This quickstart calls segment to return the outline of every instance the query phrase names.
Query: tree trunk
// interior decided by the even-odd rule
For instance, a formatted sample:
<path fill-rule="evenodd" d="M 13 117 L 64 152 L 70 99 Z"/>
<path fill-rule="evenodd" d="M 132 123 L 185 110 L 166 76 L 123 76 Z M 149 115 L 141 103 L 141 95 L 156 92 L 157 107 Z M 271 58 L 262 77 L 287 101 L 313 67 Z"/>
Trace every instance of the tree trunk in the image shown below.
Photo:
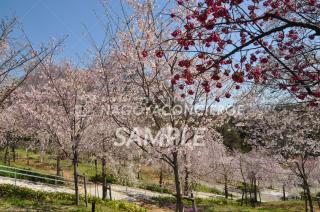
<path fill-rule="evenodd" d="M 101 160 L 102 166 L 102 182 L 103 180 L 102 184 L 103 182 L 102 189 L 102 199 L 105 200 L 107 199 L 107 180 L 106 165 L 106 159 L 104 155 Z"/>
<path fill-rule="evenodd" d="M 310 187 L 308 183 L 306 181 L 305 184 L 306 196 L 309 203 L 310 208 L 310 212 L 313 212 L 314 211 L 313 208 L 312 195 L 311 197 Z"/>
<path fill-rule="evenodd" d="M 27 165 L 29 166 L 30 165 L 29 156 L 29 150 L 27 148 L 26 152 L 27 156 Z"/>
<path fill-rule="evenodd" d="M 138 170 L 137 175 L 137 179 L 140 180 L 140 174 L 141 170 Z"/>
<path fill-rule="evenodd" d="M 185 171 L 184 186 L 184 195 L 187 196 L 189 195 L 189 172 L 187 167 L 185 167 Z"/>
<path fill-rule="evenodd" d="M 177 152 L 174 152 L 173 155 L 173 161 L 174 177 L 175 181 L 176 195 L 176 212 L 183 212 L 184 210 L 182 199 L 181 191 L 181 187 L 179 173 L 178 159 L 178 155 Z"/>
<path fill-rule="evenodd" d="M 309 203 L 310 208 L 310 212 L 313 212 L 314 211 L 313 208 L 312 195 L 311 197 L 310 187 L 308 181 L 308 177 L 305 171 L 305 165 L 304 167 L 305 163 L 303 161 L 301 164 L 301 169 L 299 169 L 301 175 L 303 179 L 303 184 L 305 195 L 306 201 L 310 202 Z"/>
<path fill-rule="evenodd" d="M 253 203 L 252 199 L 253 200 L 252 194 L 253 188 L 253 179 L 251 176 L 250 180 L 249 191 L 250 202 L 251 206 L 254 206 Z"/>
<path fill-rule="evenodd" d="M 11 148 L 13 160 L 13 162 L 16 162 L 16 148 L 14 144 Z"/>
<path fill-rule="evenodd" d="M 79 194 L 78 177 L 77 167 L 78 161 L 78 154 L 77 150 L 74 150 L 73 156 L 73 160 L 74 178 L 75 196 L 76 205 L 79 205 L 80 201 L 79 203 Z"/>
<path fill-rule="evenodd" d="M 159 178 L 159 185 L 162 189 L 163 185 L 163 169 L 161 165 L 160 169 Z"/>
<path fill-rule="evenodd" d="M 244 194 L 244 189 L 242 189 L 241 203 L 241 206 L 243 206 Z"/>
<path fill-rule="evenodd" d="M 283 201 L 286 201 L 286 196 L 285 185 L 284 183 L 282 187 L 283 189 Z"/>
<path fill-rule="evenodd" d="M 239 161 L 240 163 L 240 167 L 241 175 L 243 180 L 244 186 L 243 190 L 243 194 L 245 197 L 245 203 L 247 206 L 247 185 L 244 175 L 242 167 L 242 162 L 241 157 Z M 242 199 L 241 206 L 243 203 L 243 196 Z"/>
<path fill-rule="evenodd" d="M 259 201 L 258 201 L 261 205 L 261 196 L 260 185 L 260 181 L 258 181 L 257 186 L 257 194 L 259 197 Z"/>
<path fill-rule="evenodd" d="M 6 146 L 5 150 L 4 161 L 5 165 L 11 166 L 10 165 L 10 153 L 9 146 Z"/>
<path fill-rule="evenodd" d="M 253 186 L 254 190 L 254 198 L 253 203 L 254 201 L 254 207 L 258 201 L 257 200 L 257 181 L 255 176 L 254 176 L 253 180 L 253 184 L 254 188 Z"/>
<path fill-rule="evenodd" d="M 43 163 L 44 161 L 45 155 L 45 151 L 44 148 L 45 150 L 44 143 L 45 142 L 41 142 L 40 147 L 40 152 L 39 163 Z"/>
<path fill-rule="evenodd" d="M 61 160 L 61 156 L 58 154 L 57 153 L 56 160 L 56 175 L 58 176 L 62 176 Z"/>
<path fill-rule="evenodd" d="M 228 194 L 228 177 L 226 173 L 224 176 L 224 191 L 225 197 L 227 200 L 229 195 Z"/>
<path fill-rule="evenodd" d="M 97 179 L 98 173 L 98 163 L 97 159 L 94 160 L 95 166 L 95 175 Z"/>
<path fill-rule="evenodd" d="M 305 203 L 305 212 L 308 212 L 308 201 L 307 200 L 305 186 L 303 189 L 303 196 Z"/>

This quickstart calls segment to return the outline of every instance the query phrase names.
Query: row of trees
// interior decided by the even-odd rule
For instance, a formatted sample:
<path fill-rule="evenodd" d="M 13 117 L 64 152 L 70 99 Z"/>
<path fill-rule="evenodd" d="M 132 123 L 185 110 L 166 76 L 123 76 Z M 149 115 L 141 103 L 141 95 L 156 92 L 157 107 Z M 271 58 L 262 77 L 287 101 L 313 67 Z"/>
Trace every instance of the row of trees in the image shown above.
<path fill-rule="evenodd" d="M 78 165 L 81 154 L 90 154 L 101 160 L 103 177 L 103 197 L 106 198 L 106 188 L 107 164 L 137 163 L 136 158 L 144 157 L 148 163 L 158 164 L 161 170 L 166 164 L 174 178 L 176 205 L 176 211 L 183 212 L 183 194 L 189 195 L 192 182 L 202 182 L 208 178 L 219 178 L 224 184 L 224 194 L 228 197 L 228 185 L 242 181 L 243 199 L 246 203 L 249 195 L 253 205 L 258 202 L 259 188 L 277 181 L 286 186 L 295 181 L 305 190 L 310 210 L 313 211 L 310 187 L 314 182 L 320 182 L 315 173 L 319 170 L 319 113 L 317 105 L 319 100 L 318 40 L 319 32 L 319 4 L 311 1 L 235 1 L 209 0 L 197 2 L 181 0 L 158 7 L 154 0 L 138 1 L 122 1 L 123 23 L 117 26 L 106 24 L 104 42 L 99 44 L 92 40 L 94 59 L 87 68 L 77 68 L 68 62 L 55 63 L 53 51 L 58 45 L 38 51 L 27 45 L 30 58 L 23 63 L 19 62 L 20 53 L 9 64 L 17 63 L 13 68 L 4 68 L 4 75 L 26 63 L 25 76 L 11 75 L 19 80 L 12 84 L 3 101 L 1 115 L 1 133 L 4 147 L 22 137 L 39 141 L 34 145 L 51 146 L 57 159 L 57 175 L 61 170 L 59 163 L 61 158 L 69 158 L 73 165 L 76 201 L 79 205 Z M 246 105 L 240 114 L 221 113 L 216 109 L 229 103 Z M 258 105 L 271 102 L 280 107 L 268 110 Z M 283 103 L 305 103 L 313 107 L 310 111 L 306 106 L 288 106 Z M 121 146 L 116 144 L 124 137 L 131 142 Z M 107 12 L 108 24 L 117 19 Z M 141 134 L 136 128 L 150 130 Z M 196 138 L 201 146 L 193 145 Z M 163 138 L 155 142 L 153 138 Z"/>

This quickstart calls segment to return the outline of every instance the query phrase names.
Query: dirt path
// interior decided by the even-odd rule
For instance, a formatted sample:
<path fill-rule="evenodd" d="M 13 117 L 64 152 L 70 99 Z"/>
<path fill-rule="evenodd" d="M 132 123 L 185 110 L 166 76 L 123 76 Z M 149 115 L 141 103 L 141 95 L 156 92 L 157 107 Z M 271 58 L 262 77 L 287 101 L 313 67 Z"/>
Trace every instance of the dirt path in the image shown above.
<path fill-rule="evenodd" d="M 164 196 L 172 196 L 172 195 L 136 188 L 112 184 L 112 198 L 116 200 L 124 200 L 132 202 L 136 202 L 142 200 L 149 200 L 153 197 Z M 52 185 L 36 182 L 25 180 L 16 180 L 13 178 L 4 177 L 0 177 L 0 184 L 11 184 L 19 186 L 30 188 L 35 190 L 39 190 L 51 192 L 57 192 L 74 193 L 73 187 L 60 186 Z M 263 190 L 261 193 L 263 201 L 273 201 L 277 200 L 281 197 L 282 193 L 272 190 Z M 87 191 L 90 196 L 102 197 L 102 186 L 100 185 L 88 184 Z M 203 192 L 195 192 L 194 195 L 200 198 L 218 198 L 224 196 L 215 194 Z M 235 199 L 240 198 L 240 194 L 234 191 L 233 194 Z M 84 191 L 83 187 L 80 187 L 80 192 L 84 195 Z"/>
<path fill-rule="evenodd" d="M 150 199 L 151 197 L 162 196 L 170 196 L 167 194 L 163 194 L 146 190 L 135 188 L 127 187 L 119 185 L 112 185 L 112 198 L 116 200 L 136 201 L 140 199 Z M 10 184 L 30 188 L 36 190 L 51 192 L 57 192 L 74 193 L 74 190 L 70 187 L 53 185 L 36 182 L 25 180 L 17 179 L 16 181 L 14 178 L 4 177 L 0 176 L 0 184 Z M 100 185 L 95 186 L 94 184 L 88 184 L 87 190 L 89 195 L 98 197 L 102 198 L 102 186 Z M 84 191 L 83 187 L 80 187 L 80 192 L 84 195 Z"/>

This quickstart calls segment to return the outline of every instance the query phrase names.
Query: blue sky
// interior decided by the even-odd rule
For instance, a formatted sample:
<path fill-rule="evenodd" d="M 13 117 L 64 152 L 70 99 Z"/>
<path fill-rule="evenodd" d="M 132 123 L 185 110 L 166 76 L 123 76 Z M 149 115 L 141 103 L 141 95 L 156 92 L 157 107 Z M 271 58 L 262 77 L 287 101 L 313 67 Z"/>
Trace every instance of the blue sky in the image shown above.
<path fill-rule="evenodd" d="M 79 63 L 81 57 L 85 56 L 86 50 L 90 47 L 90 43 L 85 35 L 86 31 L 84 26 L 86 26 L 95 39 L 99 42 L 103 37 L 102 27 L 98 17 L 103 18 L 104 14 L 103 8 L 100 0 L 0 0 L 0 18 L 9 17 L 14 15 L 18 17 L 19 21 L 21 22 L 26 33 L 33 44 L 39 44 L 42 42 L 46 43 L 52 38 L 62 38 L 67 35 L 69 36 L 63 45 L 64 51 L 58 56 L 61 58 L 67 58 L 72 60 L 75 64 Z M 113 12 L 121 15 L 120 0 L 110 0 L 110 4 Z"/>
<path fill-rule="evenodd" d="M 24 30 L 31 41 L 34 45 L 38 45 L 42 43 L 46 43 L 53 38 L 62 38 L 68 35 L 68 36 L 63 45 L 63 52 L 59 52 L 57 58 L 71 60 L 75 66 L 80 66 L 87 65 L 82 63 L 83 59 L 87 59 L 89 55 L 87 51 L 91 46 L 90 42 L 86 37 L 85 25 L 97 43 L 101 43 L 104 37 L 103 27 L 100 20 L 105 18 L 104 9 L 101 3 L 102 0 L 0 0 L 0 18 L 16 16 L 22 24 Z M 112 15 L 122 16 L 120 0 L 109 0 L 109 6 L 114 14 Z"/>

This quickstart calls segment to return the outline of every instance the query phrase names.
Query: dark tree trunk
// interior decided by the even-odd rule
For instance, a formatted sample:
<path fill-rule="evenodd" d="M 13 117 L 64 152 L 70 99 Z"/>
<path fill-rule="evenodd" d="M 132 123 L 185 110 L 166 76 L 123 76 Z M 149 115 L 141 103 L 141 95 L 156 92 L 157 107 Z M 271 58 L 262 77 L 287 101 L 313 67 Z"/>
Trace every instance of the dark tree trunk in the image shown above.
<path fill-rule="evenodd" d="M 252 194 L 253 190 L 253 179 L 251 176 L 249 188 L 249 192 L 250 202 L 251 206 L 254 206 Z"/>
<path fill-rule="evenodd" d="M 185 169 L 184 187 L 184 195 L 187 196 L 189 195 L 189 172 L 187 166 Z"/>
<path fill-rule="evenodd" d="M 242 189 L 241 203 L 241 206 L 243 206 L 244 194 L 244 189 Z"/>
<path fill-rule="evenodd" d="M 285 185 L 284 183 L 282 187 L 283 189 L 283 201 L 286 201 L 286 194 Z"/>
<path fill-rule="evenodd" d="M 102 188 L 103 192 L 102 190 L 103 195 L 102 193 L 102 199 L 105 200 L 107 199 L 107 180 L 106 165 L 106 159 L 104 155 L 101 160 L 102 166 L 102 182 L 103 180 L 102 184 L 103 183 Z"/>
<path fill-rule="evenodd" d="M 308 183 L 306 182 L 305 181 L 305 186 L 306 190 L 305 188 L 306 192 L 306 196 L 309 203 L 310 211 L 311 212 L 315 211 L 313 209 L 312 195 L 311 197 L 310 187 Z"/>
<path fill-rule="evenodd" d="M 253 184 L 254 188 L 253 186 L 254 190 L 254 201 L 253 199 L 254 203 L 254 207 L 258 201 L 257 196 L 257 181 L 255 176 L 254 176 L 253 180 Z"/>
<path fill-rule="evenodd" d="M 78 177 L 78 173 L 77 169 L 78 161 L 78 154 L 77 150 L 74 150 L 73 157 L 73 164 L 74 174 L 73 172 L 74 176 L 74 183 L 75 193 L 75 197 L 76 205 L 79 205 L 80 201 L 79 203 L 79 194 Z"/>
<path fill-rule="evenodd" d="M 304 187 L 303 190 L 303 196 L 305 203 L 305 211 L 308 212 L 308 201 L 306 195 L 306 191 Z"/>
<path fill-rule="evenodd" d="M 306 204 L 306 210 L 308 206 L 307 203 L 308 202 L 309 203 L 310 211 L 311 212 L 315 211 L 313 209 L 312 195 L 311 197 L 310 187 L 308 181 L 308 177 L 305 171 L 305 166 L 303 165 L 305 165 L 304 161 L 302 161 L 300 170 L 299 167 L 299 166 L 297 163 L 299 171 L 302 177 L 305 197 L 306 200 L 304 201 L 307 201 Z"/>
<path fill-rule="evenodd" d="M 95 175 L 97 179 L 98 173 L 98 163 L 97 159 L 94 160 L 95 164 Z"/>
<path fill-rule="evenodd" d="M 228 177 L 226 173 L 224 176 L 224 191 L 225 197 L 227 200 L 229 195 L 228 190 Z"/>
<path fill-rule="evenodd" d="M 175 181 L 176 195 L 176 212 L 183 212 L 184 210 L 182 199 L 181 190 L 180 178 L 179 173 L 178 159 L 178 155 L 177 152 L 174 152 L 173 155 L 173 161 L 174 177 Z"/>
<path fill-rule="evenodd" d="M 16 162 L 16 149 L 15 145 L 12 145 L 11 149 L 12 153 L 13 162 Z"/>
<path fill-rule="evenodd" d="M 9 146 L 6 146 L 5 150 L 4 161 L 5 165 L 11 166 L 10 165 L 10 153 Z"/>
<path fill-rule="evenodd" d="M 62 172 L 61 161 L 61 156 L 58 154 L 57 153 L 56 160 L 56 175 L 58 176 L 62 176 Z"/>
<path fill-rule="evenodd" d="M 240 163 L 240 168 L 241 174 L 243 181 L 244 186 L 243 191 L 242 197 L 241 206 L 243 205 L 243 195 L 245 198 L 245 203 L 247 206 L 247 184 L 243 173 L 242 166 L 241 157 L 239 161 Z"/>
<path fill-rule="evenodd" d="M 162 189 L 163 185 L 163 169 L 161 165 L 160 169 L 159 178 L 159 185 Z"/>
<path fill-rule="evenodd" d="M 187 160 L 187 154 L 185 154 L 183 155 L 184 163 L 185 163 L 184 166 L 184 179 L 183 194 L 186 196 L 190 195 L 189 194 L 189 171 L 187 165 L 188 161 Z"/>
<path fill-rule="evenodd" d="M 138 170 L 137 175 L 137 179 L 140 180 L 140 172 L 142 171 Z"/>
<path fill-rule="evenodd" d="M 242 192 L 242 197 L 241 205 L 242 207 L 244 201 L 245 205 L 249 204 L 248 203 L 248 196 L 247 192 L 248 194 L 247 183 L 245 182 L 243 183 L 244 185 Z"/>
<path fill-rule="evenodd" d="M 27 156 L 27 164 L 29 167 L 30 163 L 29 154 L 29 150 L 26 150 Z"/>

